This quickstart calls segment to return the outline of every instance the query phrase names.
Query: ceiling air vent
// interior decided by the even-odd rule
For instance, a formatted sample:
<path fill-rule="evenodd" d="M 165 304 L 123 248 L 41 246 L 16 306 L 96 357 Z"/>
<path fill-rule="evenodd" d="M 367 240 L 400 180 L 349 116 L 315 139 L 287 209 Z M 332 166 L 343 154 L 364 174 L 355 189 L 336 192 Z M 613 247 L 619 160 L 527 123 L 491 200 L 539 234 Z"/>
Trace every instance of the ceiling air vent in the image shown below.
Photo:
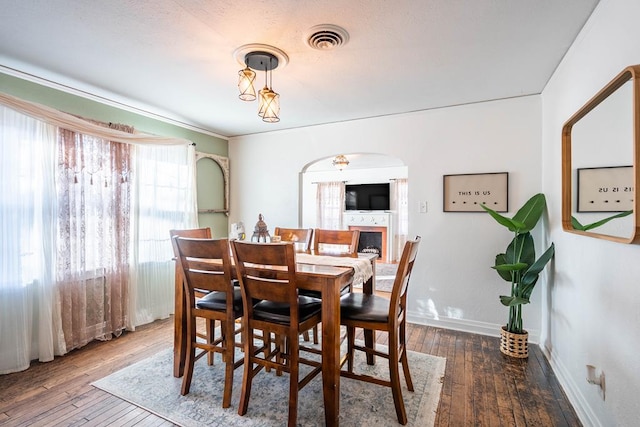
<path fill-rule="evenodd" d="M 311 48 L 319 50 L 330 50 L 341 46 L 347 43 L 349 39 L 349 35 L 346 30 L 338 26 L 329 24 L 313 26 L 309 31 L 306 40 L 307 43 Z"/>

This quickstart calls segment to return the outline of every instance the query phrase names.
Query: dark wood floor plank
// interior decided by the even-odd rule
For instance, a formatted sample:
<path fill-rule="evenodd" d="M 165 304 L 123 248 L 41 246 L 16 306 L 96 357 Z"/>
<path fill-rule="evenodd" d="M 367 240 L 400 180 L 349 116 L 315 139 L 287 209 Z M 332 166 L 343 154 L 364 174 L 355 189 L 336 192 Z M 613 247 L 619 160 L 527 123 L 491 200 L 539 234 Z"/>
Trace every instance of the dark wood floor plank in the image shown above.
<path fill-rule="evenodd" d="M 498 401 L 492 367 L 491 358 L 496 350 L 495 338 L 479 335 L 474 338 L 474 365 L 478 367 L 479 372 L 481 379 L 482 394 L 481 398 L 482 406 L 480 410 L 484 415 L 486 425 L 493 427 L 498 427 L 502 425 L 502 418 L 498 409 Z"/>
<path fill-rule="evenodd" d="M 126 426 L 131 425 L 141 419 L 145 415 L 147 415 L 144 410 L 136 406 L 132 406 L 131 410 L 121 416 L 117 419 L 112 421 L 109 427 L 122 427 Z"/>
<path fill-rule="evenodd" d="M 441 397 L 436 417 L 436 426 L 450 427 L 467 426 L 559 426 L 580 427 L 580 423 L 540 348 L 531 345 L 529 359 L 522 361 L 512 359 L 500 354 L 498 338 L 418 325 L 409 325 L 407 331 L 407 349 L 447 358 Z M 91 382 L 171 346 L 173 334 L 173 319 L 165 319 L 139 328 L 135 333 L 124 333 L 121 337 L 105 342 L 95 342 L 48 363 L 35 362 L 24 372 L 0 376 L 0 423 L 4 427 L 27 426 L 95 426 L 104 425 L 124 427 L 172 426 L 170 422 L 91 386 Z M 387 334 L 377 334 L 377 343 L 387 344 Z"/>

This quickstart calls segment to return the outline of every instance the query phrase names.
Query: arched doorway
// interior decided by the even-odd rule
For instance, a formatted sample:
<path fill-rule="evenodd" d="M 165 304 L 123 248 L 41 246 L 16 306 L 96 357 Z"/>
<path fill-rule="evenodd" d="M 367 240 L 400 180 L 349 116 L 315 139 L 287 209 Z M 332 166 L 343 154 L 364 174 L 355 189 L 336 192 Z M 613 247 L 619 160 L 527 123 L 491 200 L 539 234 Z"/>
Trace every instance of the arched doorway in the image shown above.
<path fill-rule="evenodd" d="M 346 185 L 378 184 L 376 183 L 388 184 L 390 189 L 391 203 L 388 210 L 380 210 L 372 209 L 360 210 L 352 208 L 348 211 L 344 207 L 344 201 L 340 201 L 344 208 L 337 214 L 342 215 L 340 223 L 342 228 L 356 228 L 367 233 L 381 233 L 380 240 L 386 244 L 381 258 L 386 262 L 395 262 L 399 258 L 408 230 L 408 209 L 406 195 L 408 168 L 401 159 L 381 153 L 336 153 L 335 155 L 315 160 L 304 167 L 301 173 L 301 186 L 300 199 L 301 203 L 300 222 L 304 227 L 317 227 L 318 208 L 317 203 L 318 188 L 324 183 L 341 182 Z M 331 163 L 337 154 L 344 154 L 350 162 L 340 171 Z"/>

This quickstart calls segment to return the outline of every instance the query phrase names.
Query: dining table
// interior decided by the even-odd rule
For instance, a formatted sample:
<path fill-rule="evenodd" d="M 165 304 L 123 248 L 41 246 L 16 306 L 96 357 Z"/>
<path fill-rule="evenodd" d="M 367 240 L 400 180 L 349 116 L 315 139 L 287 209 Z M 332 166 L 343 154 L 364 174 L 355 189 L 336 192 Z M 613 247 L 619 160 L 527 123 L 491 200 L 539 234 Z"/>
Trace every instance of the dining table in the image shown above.
<path fill-rule="evenodd" d="M 296 271 L 298 288 L 319 292 L 322 300 L 321 310 L 322 332 L 321 346 L 322 350 L 322 368 L 323 396 L 326 426 L 338 426 L 340 389 L 340 347 L 341 343 L 340 322 L 340 298 L 343 290 L 354 284 L 354 278 L 362 283 L 362 292 L 370 294 L 375 293 L 375 263 L 378 255 L 374 253 L 359 253 L 357 258 L 319 256 L 300 252 L 296 257 Z M 183 286 L 182 276 L 176 267 L 175 284 L 174 351 L 174 377 L 183 376 L 186 356 L 186 302 Z M 365 346 L 372 348 L 375 340 L 374 331 L 365 331 Z M 367 363 L 375 364 L 373 356 L 368 354 Z M 231 273 L 235 275 L 234 268 Z"/>

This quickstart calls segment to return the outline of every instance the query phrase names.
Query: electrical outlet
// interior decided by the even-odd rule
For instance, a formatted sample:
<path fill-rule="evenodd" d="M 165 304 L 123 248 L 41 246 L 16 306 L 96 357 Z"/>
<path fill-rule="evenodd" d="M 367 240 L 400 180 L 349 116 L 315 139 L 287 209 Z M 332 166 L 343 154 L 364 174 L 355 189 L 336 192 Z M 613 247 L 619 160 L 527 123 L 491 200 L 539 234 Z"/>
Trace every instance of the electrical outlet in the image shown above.
<path fill-rule="evenodd" d="M 427 203 L 426 201 L 422 201 L 420 202 L 419 203 L 419 212 L 422 213 L 427 213 Z"/>

